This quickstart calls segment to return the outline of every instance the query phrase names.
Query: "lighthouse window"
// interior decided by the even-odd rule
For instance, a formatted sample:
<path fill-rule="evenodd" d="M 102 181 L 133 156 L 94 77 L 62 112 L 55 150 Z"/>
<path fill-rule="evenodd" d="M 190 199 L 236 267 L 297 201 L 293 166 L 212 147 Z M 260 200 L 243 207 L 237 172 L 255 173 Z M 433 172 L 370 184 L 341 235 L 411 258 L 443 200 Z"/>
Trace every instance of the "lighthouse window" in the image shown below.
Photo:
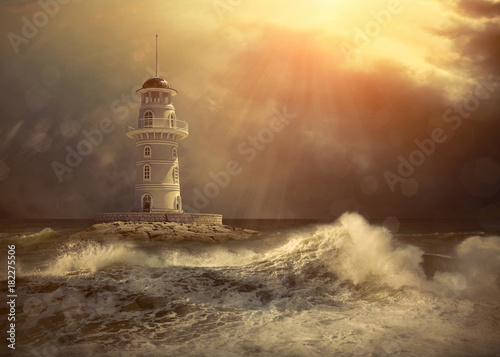
<path fill-rule="evenodd" d="M 155 91 L 151 93 L 152 101 L 155 102 L 159 102 L 160 100 L 160 93 Z"/>
<path fill-rule="evenodd" d="M 174 182 L 175 184 L 179 183 L 179 170 L 177 166 L 174 168 L 173 175 Z"/>
<path fill-rule="evenodd" d="M 144 149 L 144 157 L 151 157 L 151 148 L 148 146 L 147 145 Z"/>
<path fill-rule="evenodd" d="M 173 159 L 177 159 L 177 148 L 174 147 L 172 150 L 172 155 Z"/>
<path fill-rule="evenodd" d="M 151 169 L 150 165 L 144 165 L 143 174 L 144 180 L 150 180 Z"/>
<path fill-rule="evenodd" d="M 152 111 L 149 111 L 149 110 L 144 113 L 144 126 L 147 127 L 151 127 L 153 124 L 153 115 Z"/>

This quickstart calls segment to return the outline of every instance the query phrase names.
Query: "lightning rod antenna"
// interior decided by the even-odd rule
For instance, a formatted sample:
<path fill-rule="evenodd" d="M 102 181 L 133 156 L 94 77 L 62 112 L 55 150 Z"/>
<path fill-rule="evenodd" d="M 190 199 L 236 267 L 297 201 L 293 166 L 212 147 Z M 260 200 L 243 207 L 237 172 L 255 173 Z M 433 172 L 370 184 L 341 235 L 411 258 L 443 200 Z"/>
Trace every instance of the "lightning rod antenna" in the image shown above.
<path fill-rule="evenodd" d="M 158 34 L 156 34 L 156 75 L 154 76 L 158 77 Z"/>

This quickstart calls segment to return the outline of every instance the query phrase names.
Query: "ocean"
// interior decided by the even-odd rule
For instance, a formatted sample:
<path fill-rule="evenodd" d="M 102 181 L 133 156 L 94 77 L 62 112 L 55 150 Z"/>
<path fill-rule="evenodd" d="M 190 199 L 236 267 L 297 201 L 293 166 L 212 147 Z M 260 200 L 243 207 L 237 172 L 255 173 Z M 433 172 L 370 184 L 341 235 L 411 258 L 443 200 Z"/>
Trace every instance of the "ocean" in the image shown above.
<path fill-rule="evenodd" d="M 214 243 L 191 242 L 136 242 L 120 241 L 104 236 L 97 239 L 75 239 L 70 236 L 92 225 L 90 220 L 0 221 L 2 304 L 0 308 L 0 355 L 5 356 L 117 356 L 479 356 L 500 356 L 500 237 L 494 232 L 440 229 L 415 223 L 412 228 L 392 233 L 386 228 L 368 222 L 358 214 L 348 213 L 335 222 L 289 221 L 233 221 L 233 224 L 261 230 L 262 234 L 249 240 Z M 9 316 L 12 312 L 9 305 L 8 255 L 15 255 L 15 350 L 8 347 Z"/>

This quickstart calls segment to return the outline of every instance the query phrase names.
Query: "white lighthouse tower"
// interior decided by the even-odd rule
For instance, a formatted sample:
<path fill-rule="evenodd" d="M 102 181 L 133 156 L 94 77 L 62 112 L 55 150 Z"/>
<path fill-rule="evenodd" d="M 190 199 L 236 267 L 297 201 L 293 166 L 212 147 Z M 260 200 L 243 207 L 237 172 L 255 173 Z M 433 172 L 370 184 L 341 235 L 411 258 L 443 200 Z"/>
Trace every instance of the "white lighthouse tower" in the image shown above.
<path fill-rule="evenodd" d="M 138 119 L 135 125 L 127 127 L 127 136 L 136 140 L 136 174 L 134 208 L 132 212 L 99 213 L 95 215 L 95 222 L 100 223 L 121 221 L 156 222 L 198 223 L 207 224 L 222 224 L 222 215 L 206 213 L 184 213 L 182 209 L 182 202 L 180 192 L 179 172 L 178 143 L 188 136 L 188 124 L 176 118 L 175 108 L 172 103 L 172 97 L 178 93 L 165 79 L 158 77 L 158 51 L 156 51 L 156 76 L 147 80 L 137 92 L 140 96 L 140 105 Z"/>
<path fill-rule="evenodd" d="M 141 99 L 138 119 L 136 128 L 128 127 L 127 136 L 136 140 L 137 153 L 135 195 L 134 212 L 173 212 L 182 213 L 182 202 L 180 193 L 178 149 L 178 142 L 188 136 L 188 124 L 176 118 L 175 109 L 172 103 L 172 99 L 177 93 L 165 79 L 159 78 L 157 74 L 154 78 L 149 78 L 137 92 Z"/>
<path fill-rule="evenodd" d="M 182 203 L 180 194 L 178 148 L 178 142 L 188 136 L 188 124 L 176 118 L 175 109 L 172 103 L 172 97 L 178 93 L 166 80 L 156 76 L 155 78 L 148 79 L 137 92 L 141 98 L 137 128 L 128 128 L 127 136 L 136 140 L 137 151 L 135 196 L 134 211 L 147 212 L 182 212 Z"/>

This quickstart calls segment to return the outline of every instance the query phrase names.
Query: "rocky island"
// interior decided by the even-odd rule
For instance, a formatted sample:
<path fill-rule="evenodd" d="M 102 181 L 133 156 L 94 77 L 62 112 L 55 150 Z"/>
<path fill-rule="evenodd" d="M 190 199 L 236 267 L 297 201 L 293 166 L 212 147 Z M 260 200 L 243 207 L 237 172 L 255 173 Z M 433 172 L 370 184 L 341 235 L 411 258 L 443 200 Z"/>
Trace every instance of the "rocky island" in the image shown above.
<path fill-rule="evenodd" d="M 83 231 L 75 234 L 73 238 L 112 238 L 120 240 L 145 241 L 163 241 L 167 242 L 192 241 L 208 242 L 212 243 L 230 240 L 242 240 L 251 238 L 261 234 L 256 231 L 219 224 L 182 223 L 170 222 L 135 222 L 131 221 L 127 222 L 119 221 L 120 222 L 97 223 Z"/>

